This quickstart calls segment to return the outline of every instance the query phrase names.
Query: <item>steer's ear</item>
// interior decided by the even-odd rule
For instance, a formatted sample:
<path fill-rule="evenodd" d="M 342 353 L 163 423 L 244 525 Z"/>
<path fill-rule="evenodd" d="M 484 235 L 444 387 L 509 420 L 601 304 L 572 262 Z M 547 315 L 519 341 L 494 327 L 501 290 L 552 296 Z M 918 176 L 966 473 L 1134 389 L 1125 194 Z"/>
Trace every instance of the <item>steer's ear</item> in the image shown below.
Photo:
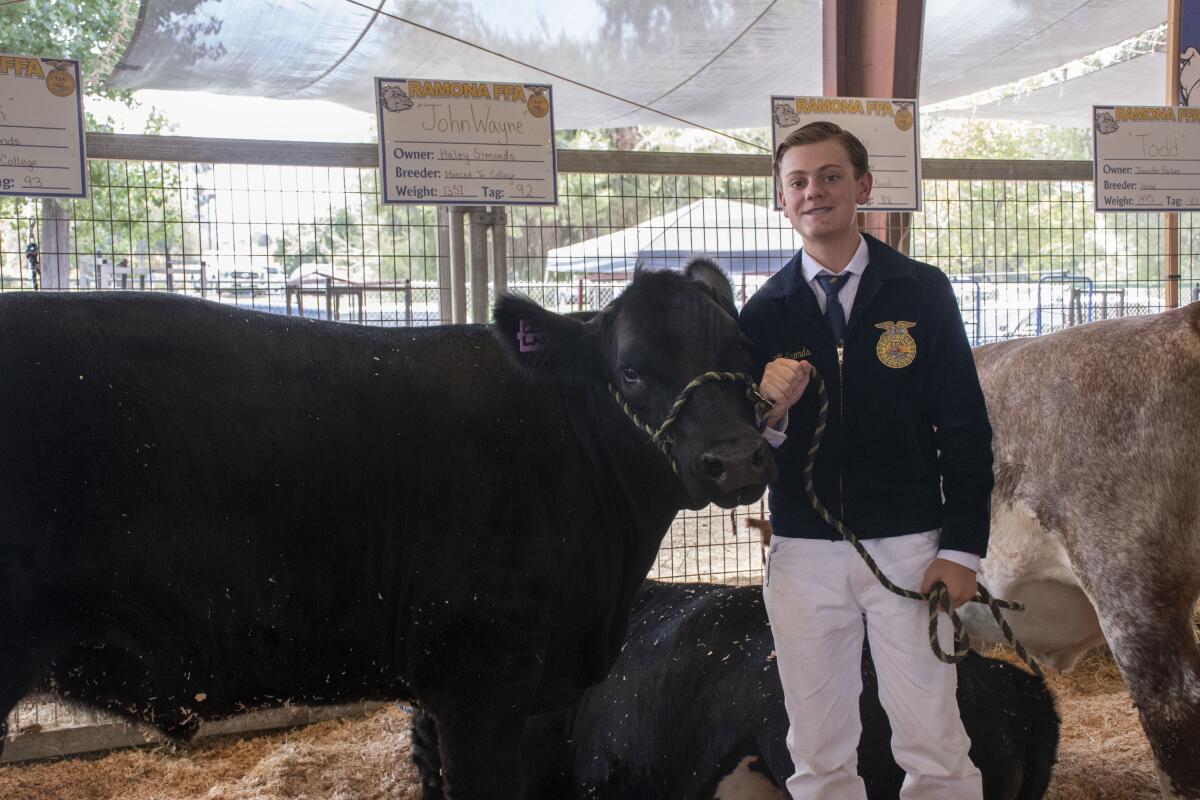
<path fill-rule="evenodd" d="M 689 260 L 685 268 L 685 275 L 690 279 L 703 283 L 711 288 L 722 302 L 729 309 L 734 309 L 733 289 L 729 279 L 716 262 L 709 258 L 702 256 L 696 256 Z"/>
<path fill-rule="evenodd" d="M 583 380 L 603 376 L 603 368 L 592 325 L 577 317 L 561 315 L 545 309 L 528 298 L 505 293 L 497 300 L 494 310 L 494 329 L 502 344 L 518 364 L 543 378 L 554 380 Z"/>

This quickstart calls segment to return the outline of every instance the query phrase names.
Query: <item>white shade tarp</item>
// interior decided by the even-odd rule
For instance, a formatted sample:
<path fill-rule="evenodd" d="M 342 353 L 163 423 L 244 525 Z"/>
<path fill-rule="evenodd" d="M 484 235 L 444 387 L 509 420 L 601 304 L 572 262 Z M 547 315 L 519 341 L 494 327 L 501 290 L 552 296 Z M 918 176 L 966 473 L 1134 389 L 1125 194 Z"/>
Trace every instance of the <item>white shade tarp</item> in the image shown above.
<path fill-rule="evenodd" d="M 1041 123 L 1069 127 L 1088 127 L 1092 118 L 1092 105 L 1165 105 L 1165 53 L 1156 52 L 1140 56 L 1121 63 L 1027 93 L 1015 95 L 979 105 L 966 105 L 937 111 L 937 116 L 994 119 L 1023 119 Z"/>
<path fill-rule="evenodd" d="M 540 0 L 370 0 L 368 8 L 340 0 L 142 0 L 140 26 L 108 83 L 115 88 L 189 90 L 295 99 L 317 98 L 374 113 L 371 77 L 416 77 L 553 83 L 557 128 L 572 128 L 681 123 L 546 75 L 434 32 L 445 33 L 702 125 L 719 128 L 766 126 L 770 94 L 821 94 L 821 0 L 573 0 L 569 3 Z M 928 104 L 984 90 L 1041 72 L 1148 30 L 1165 19 L 1165 3 L 1137 0 L 927 0 L 919 99 Z M 431 30 L 389 18 L 384 12 L 404 17 Z"/>

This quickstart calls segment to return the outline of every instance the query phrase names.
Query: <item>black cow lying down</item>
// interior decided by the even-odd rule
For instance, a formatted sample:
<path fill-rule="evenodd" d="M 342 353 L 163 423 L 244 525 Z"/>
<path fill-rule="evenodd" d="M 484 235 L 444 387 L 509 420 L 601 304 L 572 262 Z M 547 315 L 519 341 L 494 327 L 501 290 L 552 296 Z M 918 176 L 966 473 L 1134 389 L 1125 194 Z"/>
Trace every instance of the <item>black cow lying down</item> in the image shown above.
<path fill-rule="evenodd" d="M 669 584 L 647 581 L 637 595 L 625 647 L 606 681 L 588 691 L 572 709 L 529 719 L 525 732 L 528 800 L 764 800 L 784 798 L 779 788 L 793 769 L 785 742 L 788 725 L 761 588 L 694 584 Z M 1059 720 L 1043 681 L 1008 664 L 972 653 L 958 667 L 958 696 L 966 729 L 972 741 L 971 757 L 982 772 L 986 800 L 1033 800 L 1046 792 L 1058 745 Z M 862 710 L 863 734 L 859 748 L 859 769 L 872 800 L 897 797 L 904 774 L 891 757 L 889 722 L 880 704 L 869 651 L 864 648 Z M 437 748 L 430 714 L 417 710 L 413 720 L 413 758 L 422 776 L 425 800 L 442 799 Z M 759 776 L 745 774 L 746 765 Z"/>
<path fill-rule="evenodd" d="M 615 389 L 646 424 L 660 425 L 685 385 L 708 370 L 749 370 L 726 277 L 703 261 L 680 273 L 641 273 L 618 299 L 588 321 L 563 317 L 512 296 L 498 302 L 495 325 L 421 329 L 379 329 L 291 319 L 171 296 L 7 294 L 0 301 L 0 721 L 23 694 L 39 688 L 152 723 L 169 736 L 186 739 L 203 720 L 281 701 L 312 703 L 411 698 L 436 714 L 449 796 L 458 800 L 515 798 L 520 794 L 520 735 L 528 715 L 567 707 L 606 675 L 623 641 L 632 599 L 677 511 L 714 502 L 729 506 L 758 498 L 775 471 L 742 383 L 707 382 L 692 392 L 667 437 L 679 473 L 612 397 Z"/>

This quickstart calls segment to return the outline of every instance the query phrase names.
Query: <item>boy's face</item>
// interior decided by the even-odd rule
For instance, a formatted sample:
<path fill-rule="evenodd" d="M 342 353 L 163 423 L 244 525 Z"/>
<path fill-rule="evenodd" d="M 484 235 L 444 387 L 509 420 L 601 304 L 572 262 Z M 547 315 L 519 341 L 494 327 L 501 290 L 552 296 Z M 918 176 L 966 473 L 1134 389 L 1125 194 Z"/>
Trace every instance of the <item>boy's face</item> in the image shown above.
<path fill-rule="evenodd" d="M 856 211 L 869 197 L 873 181 L 870 171 L 856 178 L 847 150 L 839 140 L 828 140 L 817 143 L 790 147 L 780 161 L 780 180 L 778 198 L 785 215 L 805 240 L 835 240 L 857 233 Z"/>

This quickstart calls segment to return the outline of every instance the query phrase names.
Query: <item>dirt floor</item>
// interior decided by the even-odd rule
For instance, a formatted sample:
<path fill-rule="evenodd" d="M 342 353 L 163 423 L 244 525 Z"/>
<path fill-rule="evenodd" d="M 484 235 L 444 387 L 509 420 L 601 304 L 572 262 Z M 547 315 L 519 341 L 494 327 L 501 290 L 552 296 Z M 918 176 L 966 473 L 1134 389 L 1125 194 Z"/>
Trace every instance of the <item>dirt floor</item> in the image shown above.
<path fill-rule="evenodd" d="M 118 752 L 104 756 L 0 767 L 0 798 L 23 800 L 295 800 L 418 800 L 417 775 L 409 760 L 408 713 L 392 705 L 362 719 L 320 723 L 294 731 L 245 739 L 227 738 L 176 751 L 165 748 Z M 1071 675 L 1052 674 L 1049 679 L 1064 723 L 1058 763 L 1049 800 L 1140 800 L 1158 797 L 1156 775 L 1148 746 L 1112 659 L 1099 651 L 1087 657 Z"/>
<path fill-rule="evenodd" d="M 702 510 L 681 512 L 674 521 L 660 548 L 657 560 L 648 577 L 671 581 L 703 581 L 747 585 L 762 582 L 762 550 L 759 531 L 747 528 L 746 519 L 764 519 L 768 516 L 764 502 L 731 510 L 710 506 Z"/>
<path fill-rule="evenodd" d="M 24 800 L 283 800 L 419 800 L 416 769 L 410 763 L 409 713 L 398 706 L 389 706 L 364 719 L 323 722 L 293 731 L 249 738 L 226 738 L 175 751 L 166 746 L 147 750 L 127 750 L 92 758 L 71 758 L 53 762 L 37 762 L 0 768 L 0 799 Z"/>
<path fill-rule="evenodd" d="M 1159 797 L 1158 779 L 1150 748 L 1116 666 L 1106 649 L 1099 649 L 1086 656 L 1070 674 L 1048 672 L 1047 681 L 1056 699 L 1062 725 L 1058 762 L 1047 798 L 1051 800 L 1151 800 Z"/>

